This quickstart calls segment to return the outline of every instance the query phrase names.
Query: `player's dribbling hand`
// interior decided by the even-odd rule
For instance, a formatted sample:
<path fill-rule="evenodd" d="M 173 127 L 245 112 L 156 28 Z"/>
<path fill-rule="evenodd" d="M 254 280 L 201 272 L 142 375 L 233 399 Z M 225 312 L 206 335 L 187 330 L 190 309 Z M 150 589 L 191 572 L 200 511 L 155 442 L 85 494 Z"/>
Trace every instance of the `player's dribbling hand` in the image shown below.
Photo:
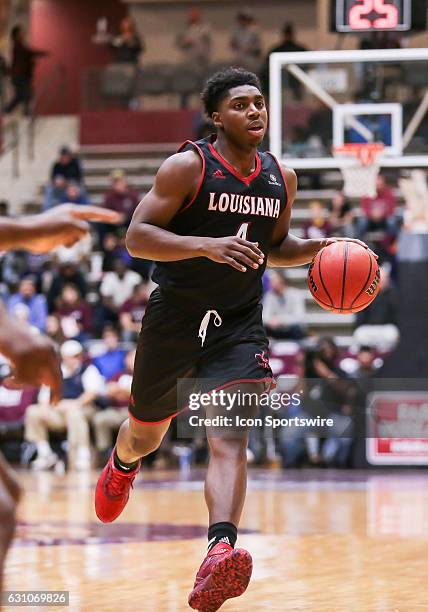
<path fill-rule="evenodd" d="M 349 238 L 345 237 L 332 237 L 334 238 L 329 238 L 324 241 L 323 242 L 323 248 L 327 246 L 336 242 L 344 241 L 349 242 L 353 242 L 358 244 L 366 249 L 377 259 L 378 259 L 378 255 L 370 249 L 370 248 L 367 244 L 362 241 L 358 239 Z"/>
<path fill-rule="evenodd" d="M 229 265 L 237 270 L 241 272 L 246 272 L 248 267 L 256 270 L 264 261 L 264 254 L 258 247 L 258 243 L 254 243 L 235 236 L 220 238 L 206 238 L 204 245 L 204 256 L 215 262 Z"/>
<path fill-rule="evenodd" d="M 69 247 L 86 236 L 90 230 L 89 221 L 108 223 L 119 223 L 123 219 L 119 213 L 95 206 L 85 205 L 63 204 L 41 214 L 23 220 L 24 226 L 28 226 L 29 235 L 25 237 L 25 248 L 36 253 L 44 253 L 60 246 Z"/>

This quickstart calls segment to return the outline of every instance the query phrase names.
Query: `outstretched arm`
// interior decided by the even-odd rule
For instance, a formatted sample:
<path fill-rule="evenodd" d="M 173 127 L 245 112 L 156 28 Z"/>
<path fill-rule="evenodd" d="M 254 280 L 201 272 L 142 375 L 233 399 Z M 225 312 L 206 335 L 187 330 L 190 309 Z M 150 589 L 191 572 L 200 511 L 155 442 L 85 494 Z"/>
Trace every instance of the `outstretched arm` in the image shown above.
<path fill-rule="evenodd" d="M 120 223 L 120 215 L 116 212 L 93 206 L 83 205 L 63 204 L 38 215 L 26 216 L 15 219 L 0 218 L 0 250 L 20 249 L 40 253 L 45 253 L 61 245 L 70 246 L 87 235 L 90 228 L 88 221 L 95 221 L 107 223 Z"/>

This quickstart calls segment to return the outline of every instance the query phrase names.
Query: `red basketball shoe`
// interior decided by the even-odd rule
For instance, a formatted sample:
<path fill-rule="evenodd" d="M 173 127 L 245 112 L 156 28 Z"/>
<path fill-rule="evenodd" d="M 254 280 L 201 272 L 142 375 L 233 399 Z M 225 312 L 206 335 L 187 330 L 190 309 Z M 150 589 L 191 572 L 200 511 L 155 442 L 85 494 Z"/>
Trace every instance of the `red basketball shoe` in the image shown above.
<path fill-rule="evenodd" d="M 252 559 L 250 553 L 243 549 L 234 549 L 229 545 L 221 542 L 212 548 L 204 560 L 197 573 L 194 587 L 188 598 L 188 602 L 191 608 L 204 612 L 216 612 L 227 599 L 237 597 L 244 593 L 250 581 L 252 570 Z"/>
<path fill-rule="evenodd" d="M 114 449 L 98 480 L 95 493 L 95 510 L 98 518 L 105 523 L 114 521 L 121 513 L 128 502 L 130 490 L 133 486 L 133 482 L 141 466 L 141 459 L 138 463 L 137 467 L 128 473 L 118 470 L 114 465 Z"/>

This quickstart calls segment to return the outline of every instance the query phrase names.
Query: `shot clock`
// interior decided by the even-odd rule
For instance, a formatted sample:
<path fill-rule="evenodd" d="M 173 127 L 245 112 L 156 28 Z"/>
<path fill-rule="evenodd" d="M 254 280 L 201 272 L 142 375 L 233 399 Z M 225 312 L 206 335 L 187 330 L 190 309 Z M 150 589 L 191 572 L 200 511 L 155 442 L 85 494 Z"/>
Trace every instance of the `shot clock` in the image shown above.
<path fill-rule="evenodd" d="M 409 32 L 417 30 L 426 30 L 427 12 L 427 0 L 331 0 L 331 30 L 340 33 L 374 32 L 378 31 Z"/>

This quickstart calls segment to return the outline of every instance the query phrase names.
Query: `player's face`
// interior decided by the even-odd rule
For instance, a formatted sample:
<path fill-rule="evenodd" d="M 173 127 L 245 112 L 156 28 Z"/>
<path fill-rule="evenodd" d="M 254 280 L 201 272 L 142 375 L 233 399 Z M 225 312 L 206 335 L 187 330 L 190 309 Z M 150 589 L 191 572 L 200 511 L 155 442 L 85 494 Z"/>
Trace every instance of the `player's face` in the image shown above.
<path fill-rule="evenodd" d="M 256 87 L 248 85 L 236 87 L 231 89 L 228 96 L 221 102 L 218 112 L 213 114 L 214 125 L 218 128 L 223 129 L 226 135 L 235 141 L 245 146 L 257 146 L 262 142 L 267 128 L 268 118 L 264 97 Z"/>

